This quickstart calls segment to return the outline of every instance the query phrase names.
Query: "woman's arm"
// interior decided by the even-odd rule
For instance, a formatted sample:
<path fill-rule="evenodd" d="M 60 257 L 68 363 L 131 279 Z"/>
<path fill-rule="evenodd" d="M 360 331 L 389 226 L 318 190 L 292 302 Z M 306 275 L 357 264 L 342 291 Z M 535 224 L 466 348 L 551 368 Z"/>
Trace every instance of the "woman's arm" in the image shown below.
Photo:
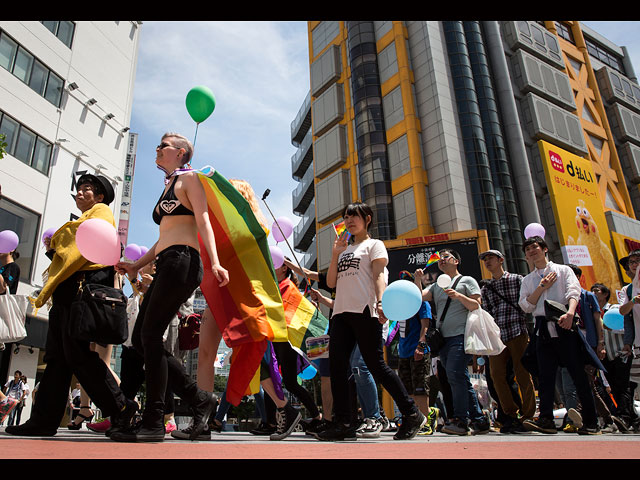
<path fill-rule="evenodd" d="M 387 320 L 382 310 L 382 305 L 381 301 L 386 285 L 384 273 L 384 270 L 388 262 L 388 258 L 379 258 L 371 261 L 374 285 L 377 302 L 377 309 L 380 323 L 385 323 Z"/>

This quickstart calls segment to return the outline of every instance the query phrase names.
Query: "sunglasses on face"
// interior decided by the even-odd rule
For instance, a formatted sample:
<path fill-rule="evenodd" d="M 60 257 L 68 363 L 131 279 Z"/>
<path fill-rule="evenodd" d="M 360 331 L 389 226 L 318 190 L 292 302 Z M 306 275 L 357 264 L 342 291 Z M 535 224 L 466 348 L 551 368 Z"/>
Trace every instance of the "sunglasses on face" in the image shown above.
<path fill-rule="evenodd" d="M 169 147 L 177 149 L 179 149 L 182 147 L 179 147 L 163 142 L 155 148 L 158 150 L 162 150 L 165 148 Z"/>

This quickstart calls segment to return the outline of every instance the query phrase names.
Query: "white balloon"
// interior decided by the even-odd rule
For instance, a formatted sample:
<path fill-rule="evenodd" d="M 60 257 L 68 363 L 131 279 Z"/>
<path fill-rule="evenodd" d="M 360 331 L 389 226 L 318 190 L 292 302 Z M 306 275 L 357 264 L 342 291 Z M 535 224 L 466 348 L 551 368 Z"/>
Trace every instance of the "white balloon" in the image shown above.
<path fill-rule="evenodd" d="M 448 274 L 443 274 L 438 277 L 437 282 L 438 286 L 439 286 L 443 289 L 449 288 L 451 284 L 451 278 Z"/>

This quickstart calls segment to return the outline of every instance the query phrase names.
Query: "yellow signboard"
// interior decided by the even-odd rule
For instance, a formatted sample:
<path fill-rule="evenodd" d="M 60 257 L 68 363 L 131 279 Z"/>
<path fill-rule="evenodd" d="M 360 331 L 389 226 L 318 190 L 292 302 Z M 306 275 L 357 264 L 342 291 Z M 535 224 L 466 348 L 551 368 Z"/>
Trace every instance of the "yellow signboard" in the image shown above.
<path fill-rule="evenodd" d="M 588 289 L 596 282 L 602 283 L 610 288 L 612 292 L 620 288 L 617 266 L 617 262 L 611 250 L 611 238 L 604 213 L 604 209 L 598 193 L 598 187 L 590 160 L 578 156 L 556 146 L 540 140 L 538 143 L 543 163 L 547 184 L 553 207 L 559 239 L 565 263 L 577 264 L 584 271 L 581 280 L 582 287 Z"/>

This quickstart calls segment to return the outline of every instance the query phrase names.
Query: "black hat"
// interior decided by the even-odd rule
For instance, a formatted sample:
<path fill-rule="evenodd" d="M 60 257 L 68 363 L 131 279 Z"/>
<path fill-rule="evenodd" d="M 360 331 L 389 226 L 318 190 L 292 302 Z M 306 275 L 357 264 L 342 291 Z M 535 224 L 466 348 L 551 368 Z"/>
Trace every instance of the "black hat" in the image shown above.
<path fill-rule="evenodd" d="M 96 193 L 104 194 L 103 203 L 108 205 L 115 199 L 115 194 L 112 186 L 110 181 L 105 177 L 101 175 L 83 174 L 76 183 L 77 187 L 81 185 L 88 182 L 96 184 L 101 187 L 101 191 Z"/>
<path fill-rule="evenodd" d="M 630 256 L 640 256 L 640 249 L 636 249 L 636 250 L 631 251 L 627 256 L 620 259 L 619 260 L 619 264 L 626 270 L 628 270 L 628 263 Z"/>

